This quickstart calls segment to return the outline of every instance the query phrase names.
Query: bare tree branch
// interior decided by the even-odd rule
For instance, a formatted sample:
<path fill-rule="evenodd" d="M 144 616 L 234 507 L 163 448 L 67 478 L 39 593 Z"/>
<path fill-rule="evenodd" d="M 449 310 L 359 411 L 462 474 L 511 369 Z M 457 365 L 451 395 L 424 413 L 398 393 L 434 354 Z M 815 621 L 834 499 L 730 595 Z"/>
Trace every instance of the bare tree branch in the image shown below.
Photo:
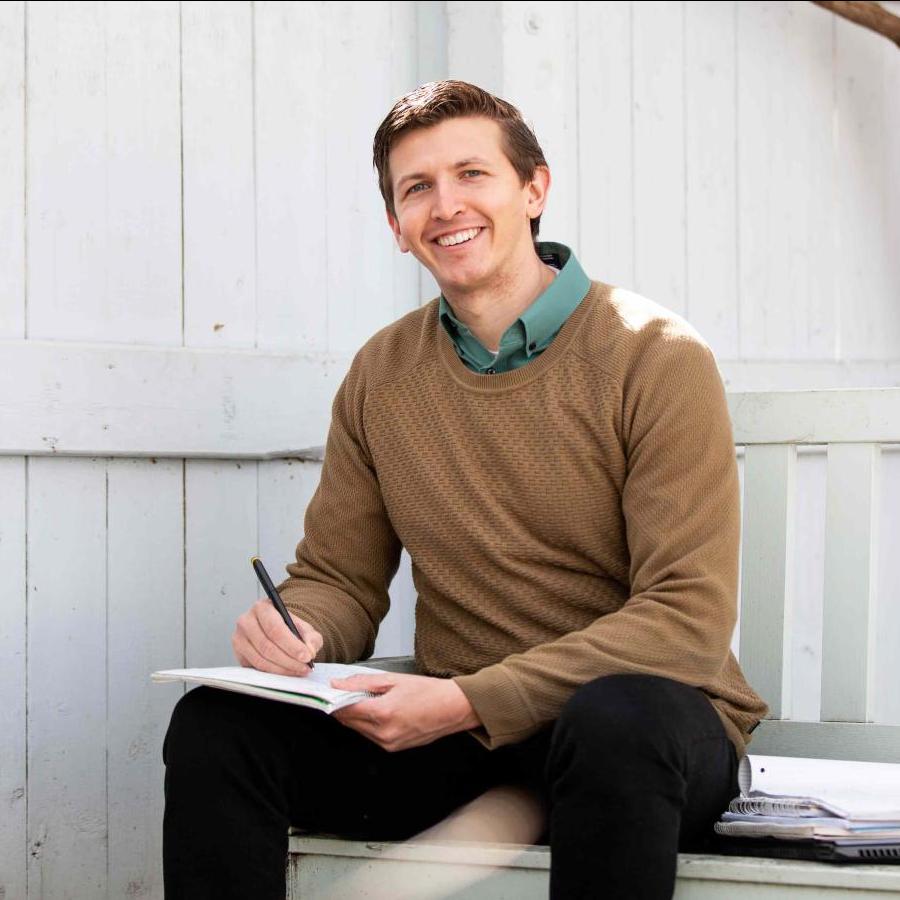
<path fill-rule="evenodd" d="M 848 2 L 848 0 L 810 0 L 815 4 L 827 9 L 838 15 L 885 36 L 900 48 L 900 16 L 895 15 L 882 7 L 878 2 Z"/>

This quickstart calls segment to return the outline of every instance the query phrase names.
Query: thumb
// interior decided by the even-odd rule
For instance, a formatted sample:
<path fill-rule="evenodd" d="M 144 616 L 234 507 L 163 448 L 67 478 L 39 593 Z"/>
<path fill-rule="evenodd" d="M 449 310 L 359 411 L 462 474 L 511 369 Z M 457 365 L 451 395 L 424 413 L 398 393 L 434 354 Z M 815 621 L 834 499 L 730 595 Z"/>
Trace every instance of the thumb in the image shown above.
<path fill-rule="evenodd" d="M 331 680 L 331 686 L 340 690 L 355 691 L 366 691 L 374 693 L 387 693 L 394 685 L 394 680 L 388 676 L 382 674 L 364 675 L 357 674 L 343 678 L 336 678 Z"/>

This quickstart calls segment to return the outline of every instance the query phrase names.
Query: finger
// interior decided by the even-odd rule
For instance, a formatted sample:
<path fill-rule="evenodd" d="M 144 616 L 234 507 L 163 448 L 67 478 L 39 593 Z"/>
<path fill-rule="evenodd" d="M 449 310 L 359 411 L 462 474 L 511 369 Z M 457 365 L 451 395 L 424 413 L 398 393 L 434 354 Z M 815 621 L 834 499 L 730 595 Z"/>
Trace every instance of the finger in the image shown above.
<path fill-rule="evenodd" d="M 254 605 L 253 610 L 261 635 L 274 647 L 271 654 L 255 640 L 251 641 L 263 655 L 280 665 L 290 665 L 295 662 L 307 663 L 314 655 L 313 650 L 302 641 L 292 634 L 276 609 L 270 602 L 260 600 Z"/>
<path fill-rule="evenodd" d="M 260 671 L 295 677 L 302 677 L 309 674 L 311 670 L 306 664 L 295 663 L 290 667 L 285 667 L 277 665 L 259 654 L 253 647 L 248 647 L 246 654 L 246 658 L 250 667 L 254 668 Z"/>
<path fill-rule="evenodd" d="M 324 641 L 322 635 L 309 623 L 300 618 L 293 613 L 289 613 L 299 632 L 303 641 L 312 651 L 314 657 L 321 651 Z"/>
<path fill-rule="evenodd" d="M 308 674 L 306 662 L 310 651 L 291 635 L 295 648 L 295 655 L 286 654 L 268 635 L 261 626 L 254 607 L 238 619 L 237 649 L 254 667 L 259 668 L 261 659 L 270 665 L 262 665 L 262 671 L 271 671 L 283 674 Z"/>
<path fill-rule="evenodd" d="M 392 679 L 383 675 L 372 674 L 374 675 L 354 675 L 343 678 L 331 679 L 331 686 L 342 690 L 355 691 L 365 691 L 382 694 L 390 690 L 396 684 Z"/>

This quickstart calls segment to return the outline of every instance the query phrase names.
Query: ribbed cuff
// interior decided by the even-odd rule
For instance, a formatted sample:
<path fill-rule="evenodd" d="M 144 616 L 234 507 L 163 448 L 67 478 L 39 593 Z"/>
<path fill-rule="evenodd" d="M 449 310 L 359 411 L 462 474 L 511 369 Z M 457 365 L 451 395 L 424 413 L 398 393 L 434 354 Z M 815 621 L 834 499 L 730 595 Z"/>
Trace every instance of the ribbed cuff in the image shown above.
<path fill-rule="evenodd" d="M 482 723 L 484 731 L 477 729 L 470 733 L 491 749 L 521 741 L 538 730 L 539 726 L 535 721 L 531 710 L 513 678 L 502 664 L 496 664 L 469 675 L 457 676 L 453 679 L 466 696 Z"/>
<path fill-rule="evenodd" d="M 319 615 L 315 595 L 306 587 L 292 591 L 289 587 L 279 590 L 286 607 L 293 614 L 312 625 L 322 635 L 323 645 L 315 659 L 321 662 L 350 663 L 357 662 L 342 636 L 342 629 Z"/>

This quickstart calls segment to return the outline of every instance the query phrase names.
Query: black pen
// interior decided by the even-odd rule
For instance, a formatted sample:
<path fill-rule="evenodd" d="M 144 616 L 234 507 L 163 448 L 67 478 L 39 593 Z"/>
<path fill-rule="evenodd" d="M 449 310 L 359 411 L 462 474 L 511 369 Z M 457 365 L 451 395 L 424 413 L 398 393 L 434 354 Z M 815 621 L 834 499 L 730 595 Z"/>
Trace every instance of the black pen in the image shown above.
<path fill-rule="evenodd" d="M 278 611 L 290 631 L 303 643 L 303 640 L 269 575 L 259 557 L 251 557 L 251 564 L 259 581 L 270 600 Z M 307 664 L 310 669 L 314 669 L 314 664 L 311 659 Z"/>

